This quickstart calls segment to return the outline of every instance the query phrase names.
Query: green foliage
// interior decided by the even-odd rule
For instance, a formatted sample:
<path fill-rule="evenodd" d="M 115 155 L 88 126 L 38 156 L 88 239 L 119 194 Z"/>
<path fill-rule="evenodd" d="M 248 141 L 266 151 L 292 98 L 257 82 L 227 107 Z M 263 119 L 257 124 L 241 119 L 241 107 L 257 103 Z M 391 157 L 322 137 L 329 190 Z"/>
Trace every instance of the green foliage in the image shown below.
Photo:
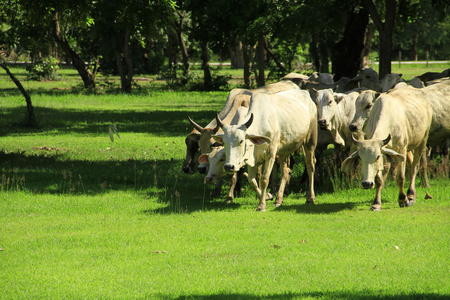
<path fill-rule="evenodd" d="M 42 60 L 32 64 L 27 65 L 26 69 L 29 73 L 28 78 L 30 80 L 34 80 L 38 81 L 45 80 L 57 80 L 59 76 L 57 72 L 59 68 L 59 60 L 51 56 L 49 56 Z"/>

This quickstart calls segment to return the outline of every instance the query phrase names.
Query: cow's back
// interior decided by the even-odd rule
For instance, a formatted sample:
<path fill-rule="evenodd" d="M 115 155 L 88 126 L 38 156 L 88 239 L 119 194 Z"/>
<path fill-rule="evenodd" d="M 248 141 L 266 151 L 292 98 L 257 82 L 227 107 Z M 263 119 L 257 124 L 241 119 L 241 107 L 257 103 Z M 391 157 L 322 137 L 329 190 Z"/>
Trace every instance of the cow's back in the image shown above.
<path fill-rule="evenodd" d="M 416 89 L 411 87 L 395 90 L 391 92 L 382 94 L 375 103 L 370 113 L 366 130 L 366 137 L 369 139 L 384 139 L 390 134 L 392 137 L 391 143 L 393 149 L 399 149 L 406 145 L 408 151 L 418 146 L 428 134 L 431 125 L 432 111 L 430 106 L 427 101 L 425 93 L 420 89 Z"/>

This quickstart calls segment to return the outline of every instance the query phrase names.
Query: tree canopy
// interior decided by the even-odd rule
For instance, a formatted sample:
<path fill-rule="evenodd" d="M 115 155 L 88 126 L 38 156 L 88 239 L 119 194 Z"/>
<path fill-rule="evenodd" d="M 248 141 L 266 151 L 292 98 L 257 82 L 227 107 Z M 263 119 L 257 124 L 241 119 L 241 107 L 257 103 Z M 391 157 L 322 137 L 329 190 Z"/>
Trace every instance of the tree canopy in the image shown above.
<path fill-rule="evenodd" d="M 401 52 L 402 58 L 411 60 L 424 59 L 426 54 L 430 59 L 447 59 L 450 52 L 450 3 L 442 0 L 351 0 L 347 1 L 275 0 L 101 0 L 95 1 L 83 0 L 0 0 L 0 46 L 15 54 L 27 53 L 32 60 L 39 60 L 42 56 L 55 55 L 48 49 L 55 49 L 60 58 L 74 65 L 87 88 L 95 88 L 95 75 L 98 70 L 103 73 L 120 75 L 122 90 L 131 92 L 134 73 L 160 73 L 167 69 L 178 69 L 180 60 L 185 78 L 189 77 L 190 61 L 198 59 L 202 61 L 206 86 L 212 89 L 209 62 L 211 56 L 222 59 L 230 59 L 236 67 L 243 68 L 246 86 L 251 86 L 250 75 L 254 75 L 258 85 L 262 85 L 267 74 L 277 77 L 292 71 L 297 71 L 307 63 L 313 63 L 313 70 L 336 73 L 335 80 L 343 76 L 353 77 L 364 64 L 363 53 L 371 52 L 370 57 L 379 61 L 380 78 L 390 72 L 391 60 Z"/>

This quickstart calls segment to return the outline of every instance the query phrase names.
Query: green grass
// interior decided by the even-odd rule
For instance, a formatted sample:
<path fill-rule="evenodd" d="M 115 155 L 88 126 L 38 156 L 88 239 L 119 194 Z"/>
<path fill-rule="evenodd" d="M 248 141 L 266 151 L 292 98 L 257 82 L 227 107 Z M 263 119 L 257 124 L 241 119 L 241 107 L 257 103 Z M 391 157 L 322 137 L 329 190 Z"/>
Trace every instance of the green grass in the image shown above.
<path fill-rule="evenodd" d="M 291 182 L 292 194 L 287 197 L 283 206 L 275 209 L 269 201 L 267 213 L 255 213 L 257 202 L 248 185 L 234 204 L 225 205 L 223 199 L 211 199 L 212 187 L 203 185 L 201 174 L 187 175 L 180 171 L 185 152 L 184 137 L 192 129 L 186 119 L 188 114 L 201 124 L 206 124 L 221 107 L 226 98 L 227 92 L 203 93 L 143 90 L 129 96 L 103 90 L 99 95 L 60 89 L 64 82 L 29 83 L 40 129 L 19 126 L 24 114 L 24 101 L 13 88 L 0 91 L 0 299 L 269 299 L 444 299 L 449 297 L 450 276 L 448 270 L 450 191 L 449 178 L 431 178 L 432 188 L 417 187 L 418 199 L 414 207 L 398 208 L 396 185 L 391 179 L 382 193 L 383 209 L 378 213 L 369 211 L 375 190 L 361 190 L 357 181 L 336 192 L 328 192 L 332 183 L 324 176 L 317 192 L 316 205 L 306 207 L 303 187 L 297 185 L 303 166 L 299 158 Z M 118 124 L 121 140 L 109 141 L 108 128 L 111 123 Z M 0 77 L 0 84 L 6 86 L 8 78 Z M 423 199 L 427 191 L 434 199 Z"/>

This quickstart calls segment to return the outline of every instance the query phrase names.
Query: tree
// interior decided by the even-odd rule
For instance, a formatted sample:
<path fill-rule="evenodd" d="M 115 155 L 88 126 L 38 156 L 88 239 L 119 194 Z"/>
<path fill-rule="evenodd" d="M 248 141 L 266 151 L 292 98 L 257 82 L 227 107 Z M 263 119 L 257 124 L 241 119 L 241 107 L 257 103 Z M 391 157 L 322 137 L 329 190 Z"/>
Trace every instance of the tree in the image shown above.
<path fill-rule="evenodd" d="M 148 1 L 130 0 L 115 1 L 105 0 L 98 0 L 91 14 L 95 24 L 94 29 L 101 44 L 100 52 L 104 55 L 104 59 L 108 59 L 114 58 L 116 69 L 121 79 L 121 89 L 126 92 L 131 92 L 134 72 L 133 55 L 133 49 L 140 48 L 144 48 L 146 41 L 146 37 L 152 32 L 157 32 L 162 29 L 167 22 L 173 22 L 174 14 L 174 2 L 171 0 L 158 1 L 146 0 Z"/>
<path fill-rule="evenodd" d="M 395 22 L 397 6 L 396 0 L 384 0 L 384 23 L 382 20 L 382 9 L 378 10 L 373 1 L 374 0 L 363 0 L 363 5 L 368 11 L 379 33 L 380 44 L 379 49 L 379 77 L 382 78 L 386 75 L 391 73 L 392 50 L 393 48 L 393 34 Z"/>

